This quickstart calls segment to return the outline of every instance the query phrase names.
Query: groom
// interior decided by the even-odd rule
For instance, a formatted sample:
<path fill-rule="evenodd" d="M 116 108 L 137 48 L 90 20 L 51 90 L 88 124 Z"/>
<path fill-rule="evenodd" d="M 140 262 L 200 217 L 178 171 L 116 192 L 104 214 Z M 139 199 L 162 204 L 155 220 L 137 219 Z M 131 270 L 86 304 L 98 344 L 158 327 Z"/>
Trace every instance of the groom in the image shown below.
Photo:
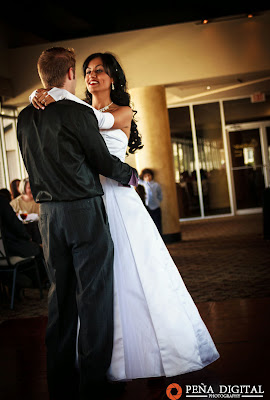
<path fill-rule="evenodd" d="M 126 185 L 136 181 L 136 171 L 110 154 L 102 137 L 99 132 L 97 121 L 92 109 L 69 100 L 63 100 L 54 103 L 41 112 L 30 105 L 21 112 L 18 119 L 17 134 L 25 165 L 29 175 L 31 188 L 35 201 L 40 202 L 40 226 L 44 254 L 52 281 L 49 296 L 48 324 L 46 333 L 48 386 L 51 399 L 85 399 L 90 400 L 93 387 L 100 391 L 111 361 L 113 338 L 113 245 L 109 230 L 108 221 L 102 198 L 103 193 L 99 178 L 99 173 Z M 63 88 L 75 94 L 75 56 L 72 49 L 52 48 L 43 52 L 38 61 L 38 70 L 42 83 L 46 88 L 55 87 Z M 75 367 L 76 341 L 78 314 L 80 318 L 80 328 L 78 344 L 79 364 L 79 376 Z"/>

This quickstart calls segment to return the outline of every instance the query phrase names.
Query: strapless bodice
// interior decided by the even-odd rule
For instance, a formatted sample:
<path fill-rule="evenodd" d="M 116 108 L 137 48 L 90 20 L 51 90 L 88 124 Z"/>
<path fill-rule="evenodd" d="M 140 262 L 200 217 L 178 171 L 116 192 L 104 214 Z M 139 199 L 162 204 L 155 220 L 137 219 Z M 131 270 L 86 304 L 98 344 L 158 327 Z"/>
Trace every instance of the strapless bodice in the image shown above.
<path fill-rule="evenodd" d="M 100 132 L 103 137 L 108 148 L 110 153 L 115 156 L 117 156 L 123 163 L 125 160 L 126 152 L 128 143 L 128 139 L 126 135 L 122 130 L 118 129 L 113 129 L 109 130 L 101 130 Z"/>

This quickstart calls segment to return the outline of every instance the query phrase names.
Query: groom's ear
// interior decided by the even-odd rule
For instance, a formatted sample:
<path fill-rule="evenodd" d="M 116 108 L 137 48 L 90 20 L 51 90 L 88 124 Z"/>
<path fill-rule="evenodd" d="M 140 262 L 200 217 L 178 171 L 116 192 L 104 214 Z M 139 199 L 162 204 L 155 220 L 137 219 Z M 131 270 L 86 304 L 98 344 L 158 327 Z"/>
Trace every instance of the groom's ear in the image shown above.
<path fill-rule="evenodd" d="M 71 80 L 75 79 L 75 71 L 71 66 L 68 70 L 68 79 Z"/>

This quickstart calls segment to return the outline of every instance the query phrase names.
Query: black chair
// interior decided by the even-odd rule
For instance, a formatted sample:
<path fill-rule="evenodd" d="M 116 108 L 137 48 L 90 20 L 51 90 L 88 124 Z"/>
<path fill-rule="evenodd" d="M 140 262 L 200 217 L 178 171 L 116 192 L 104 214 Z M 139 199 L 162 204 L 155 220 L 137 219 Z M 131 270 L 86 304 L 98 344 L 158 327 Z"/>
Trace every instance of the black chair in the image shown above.
<path fill-rule="evenodd" d="M 2 230 L 1 219 L 0 220 L 0 273 L 12 273 L 13 278 L 12 280 L 12 284 L 11 303 L 10 308 L 13 309 L 14 307 L 14 300 L 16 283 L 17 271 L 21 272 L 26 271 L 31 269 L 35 269 L 40 292 L 40 298 L 43 299 L 43 294 L 38 266 L 37 260 L 35 256 L 25 257 L 13 256 L 9 256 L 5 244 L 5 239 L 3 236 Z"/>

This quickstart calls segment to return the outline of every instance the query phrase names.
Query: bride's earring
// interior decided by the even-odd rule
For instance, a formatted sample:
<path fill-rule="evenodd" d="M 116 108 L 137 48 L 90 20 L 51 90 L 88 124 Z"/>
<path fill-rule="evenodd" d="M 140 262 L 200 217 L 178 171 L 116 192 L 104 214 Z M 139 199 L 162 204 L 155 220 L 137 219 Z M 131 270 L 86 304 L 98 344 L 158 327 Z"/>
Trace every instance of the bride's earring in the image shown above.
<path fill-rule="evenodd" d="M 114 92 L 115 88 L 114 83 L 112 81 L 112 89 Z"/>

